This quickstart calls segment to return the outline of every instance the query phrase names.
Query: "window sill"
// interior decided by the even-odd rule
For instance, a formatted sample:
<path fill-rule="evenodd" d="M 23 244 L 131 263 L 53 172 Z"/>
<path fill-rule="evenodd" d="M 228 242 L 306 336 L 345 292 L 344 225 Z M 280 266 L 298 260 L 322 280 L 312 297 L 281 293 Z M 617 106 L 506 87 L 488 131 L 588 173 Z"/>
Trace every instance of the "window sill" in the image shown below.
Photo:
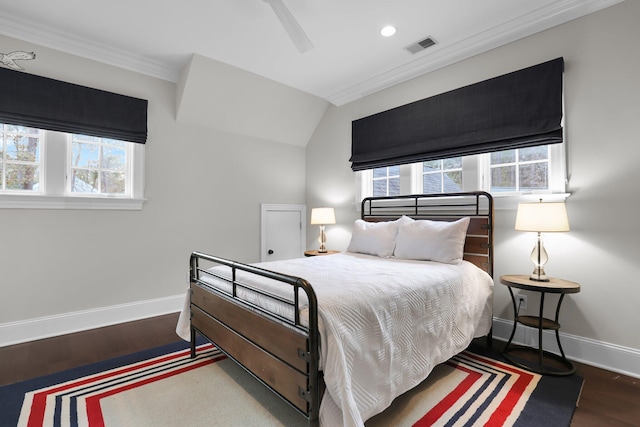
<path fill-rule="evenodd" d="M 145 199 L 134 199 L 110 197 L 99 198 L 97 197 L 54 197 L 38 195 L 6 195 L 0 195 L 0 209 L 66 209 L 89 210 L 142 210 Z"/>
<path fill-rule="evenodd" d="M 517 194 L 506 194 L 494 193 L 492 194 L 494 201 L 494 209 L 501 210 L 517 209 L 519 203 L 528 203 L 537 202 L 541 199 L 545 202 L 563 202 L 572 194 L 568 193 L 539 193 Z"/>

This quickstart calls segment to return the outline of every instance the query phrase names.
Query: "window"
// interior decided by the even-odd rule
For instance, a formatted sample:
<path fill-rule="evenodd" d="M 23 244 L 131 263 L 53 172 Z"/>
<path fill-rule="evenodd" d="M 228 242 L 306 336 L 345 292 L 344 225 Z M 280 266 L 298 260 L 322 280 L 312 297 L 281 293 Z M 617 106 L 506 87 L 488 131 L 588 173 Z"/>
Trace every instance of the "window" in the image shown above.
<path fill-rule="evenodd" d="M 462 157 L 456 157 L 454 158 L 422 162 L 422 193 L 443 193 L 458 192 L 462 191 L 463 186 L 462 177 Z"/>
<path fill-rule="evenodd" d="M 141 209 L 143 201 L 144 153 L 144 144 L 132 143 L 105 138 L 58 132 L 4 124 L 0 124 L 0 175 L 2 182 L 0 189 L 0 207 L 10 208 Z"/>
<path fill-rule="evenodd" d="M 40 189 L 39 183 L 42 170 L 42 153 L 43 133 L 38 129 L 20 126 L 0 124 L 0 191 L 17 194 L 22 193 L 37 193 Z"/>
<path fill-rule="evenodd" d="M 70 156 L 70 165 L 67 183 L 67 192 L 74 194 L 126 195 L 130 193 L 129 184 L 131 179 L 128 173 L 128 153 L 130 144 L 122 141 L 73 134 L 68 149 Z"/>
<path fill-rule="evenodd" d="M 147 138 L 147 100 L 8 69 L 0 68 L 0 123 L 2 143 L 0 165 L 0 208 L 97 209 L 141 209 L 143 201 L 144 148 Z M 80 136 L 88 134 L 99 135 L 103 139 Z"/>
<path fill-rule="evenodd" d="M 490 193 L 509 192 L 529 192 L 549 189 L 549 146 L 540 146 L 520 149 L 507 150 L 493 153 L 490 153 Z"/>
<path fill-rule="evenodd" d="M 495 196 L 515 196 L 534 193 L 539 194 L 565 193 L 565 181 L 564 144 L 552 144 L 541 146 L 508 150 L 478 155 L 459 157 L 363 171 L 357 173 L 357 204 L 363 197 L 420 193 L 444 193 L 483 190 L 491 193 Z"/>
<path fill-rule="evenodd" d="M 393 166 L 389 167 L 377 168 L 373 169 L 373 196 L 394 196 L 400 194 L 400 166 Z"/>

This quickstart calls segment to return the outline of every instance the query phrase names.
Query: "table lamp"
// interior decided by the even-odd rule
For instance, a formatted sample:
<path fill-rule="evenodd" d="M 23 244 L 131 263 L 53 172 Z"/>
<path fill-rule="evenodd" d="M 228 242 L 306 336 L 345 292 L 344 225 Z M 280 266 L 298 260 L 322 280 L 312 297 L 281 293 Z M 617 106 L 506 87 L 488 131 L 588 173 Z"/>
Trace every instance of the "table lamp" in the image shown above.
<path fill-rule="evenodd" d="M 335 224 L 335 213 L 334 208 L 321 207 L 323 208 L 313 208 L 311 214 L 311 225 L 319 225 L 320 229 L 320 233 L 319 237 L 320 247 L 318 251 L 320 253 L 326 253 L 327 251 L 325 244 L 326 242 L 325 225 L 330 224 Z"/>
<path fill-rule="evenodd" d="M 548 255 L 543 244 L 541 234 L 543 232 L 565 232 L 570 230 L 565 203 L 563 202 L 543 203 L 541 198 L 539 203 L 519 203 L 516 217 L 515 230 L 537 232 L 537 241 L 531 254 L 531 259 L 534 265 L 534 270 L 530 277 L 531 280 L 540 281 L 550 281 L 544 270 L 544 266 L 548 260 Z"/>

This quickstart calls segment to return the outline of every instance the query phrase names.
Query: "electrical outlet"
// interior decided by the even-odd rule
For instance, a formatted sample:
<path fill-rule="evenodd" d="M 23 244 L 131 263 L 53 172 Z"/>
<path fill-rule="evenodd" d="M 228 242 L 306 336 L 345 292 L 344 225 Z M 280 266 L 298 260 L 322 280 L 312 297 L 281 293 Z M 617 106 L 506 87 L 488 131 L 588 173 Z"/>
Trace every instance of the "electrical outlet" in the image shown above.
<path fill-rule="evenodd" d="M 527 308 L 527 295 L 522 294 L 518 294 L 516 298 L 518 308 L 520 309 L 518 310 L 526 310 Z"/>

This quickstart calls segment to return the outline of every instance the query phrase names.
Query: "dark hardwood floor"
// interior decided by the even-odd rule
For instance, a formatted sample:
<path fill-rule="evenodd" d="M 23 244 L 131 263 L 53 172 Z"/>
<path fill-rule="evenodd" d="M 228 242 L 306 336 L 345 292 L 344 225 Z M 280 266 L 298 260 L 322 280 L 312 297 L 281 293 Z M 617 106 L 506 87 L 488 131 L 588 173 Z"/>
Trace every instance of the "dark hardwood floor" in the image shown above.
<path fill-rule="evenodd" d="M 143 320 L 5 347 L 0 347 L 0 386 L 68 369 L 178 341 L 175 329 L 177 313 Z M 582 364 L 577 364 L 577 373 L 585 379 L 582 394 L 571 424 L 573 427 L 610 426 L 640 426 L 640 380 Z"/>
<path fill-rule="evenodd" d="M 131 322 L 45 339 L 0 348 L 0 385 L 9 384 L 116 357 L 176 342 L 180 340 L 175 331 L 178 313 Z"/>

